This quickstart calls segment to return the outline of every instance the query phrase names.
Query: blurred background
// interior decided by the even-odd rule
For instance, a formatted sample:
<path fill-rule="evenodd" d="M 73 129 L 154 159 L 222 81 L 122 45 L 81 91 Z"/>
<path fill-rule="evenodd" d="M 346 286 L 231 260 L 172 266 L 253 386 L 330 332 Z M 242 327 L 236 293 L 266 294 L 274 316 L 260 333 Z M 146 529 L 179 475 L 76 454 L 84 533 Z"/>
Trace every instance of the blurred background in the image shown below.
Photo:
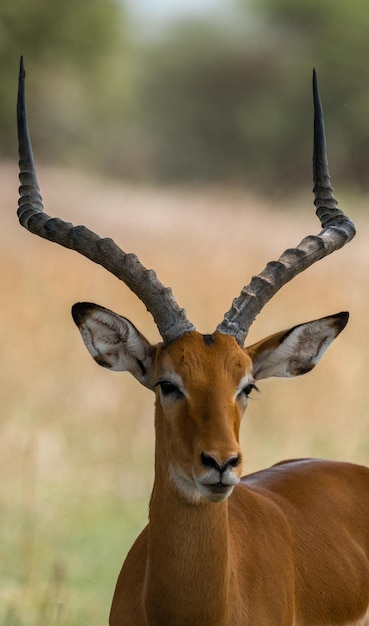
<path fill-rule="evenodd" d="M 19 54 L 23 53 L 31 79 L 27 88 L 34 147 L 40 161 L 60 164 L 141 182 L 236 182 L 265 193 L 277 193 L 291 185 L 306 185 L 310 173 L 311 105 L 309 94 L 312 66 L 318 69 L 330 135 L 330 152 L 338 154 L 334 173 L 341 183 L 367 189 L 369 125 L 365 124 L 369 103 L 369 93 L 366 76 L 369 47 L 369 15 L 364 0 L 295 3 L 291 0 L 207 0 L 143 1 L 105 0 L 65 0 L 61 5 L 49 0 L 3 2 L 0 11 L 0 58 L 2 73 L 0 84 L 0 108 L 1 156 L 14 158 L 14 102 Z"/>
<path fill-rule="evenodd" d="M 0 181 L 2 192 L 0 343 L 3 352 L 0 362 L 0 626 L 101 626 L 106 623 L 115 582 L 125 554 L 145 522 L 153 475 L 153 397 L 126 374 L 116 375 L 97 367 L 85 350 L 68 310 L 76 300 L 96 301 L 129 317 L 152 342 L 160 338 L 143 305 L 101 268 L 72 253 L 32 236 L 19 228 L 15 214 L 18 186 L 15 111 L 19 56 L 25 55 L 29 123 L 46 211 L 76 223 L 84 223 L 103 236 L 111 236 L 127 251 L 135 251 L 146 266 L 154 267 L 201 332 L 211 332 L 250 277 L 307 234 L 319 232 L 311 197 L 312 114 L 311 73 L 317 67 L 324 109 L 332 180 L 341 206 L 356 222 L 359 234 L 351 244 L 297 278 L 271 301 L 251 329 L 249 343 L 294 324 L 349 308 L 351 322 L 314 372 L 294 381 L 265 381 L 250 403 L 242 434 L 246 473 L 288 457 L 319 456 L 368 463 L 369 453 L 367 368 L 368 302 L 369 72 L 369 13 L 364 0 L 304 0 L 141 0 L 14 0 L 0 3 Z"/>

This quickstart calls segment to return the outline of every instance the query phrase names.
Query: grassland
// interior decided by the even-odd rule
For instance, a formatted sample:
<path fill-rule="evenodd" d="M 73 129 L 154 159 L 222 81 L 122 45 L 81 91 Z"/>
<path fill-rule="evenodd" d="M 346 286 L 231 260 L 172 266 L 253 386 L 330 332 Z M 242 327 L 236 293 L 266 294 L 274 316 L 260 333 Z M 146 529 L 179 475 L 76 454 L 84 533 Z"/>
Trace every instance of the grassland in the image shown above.
<path fill-rule="evenodd" d="M 71 320 L 69 309 L 78 300 L 96 301 L 129 317 L 152 342 L 160 339 L 150 317 L 125 286 L 82 257 L 34 237 L 19 227 L 15 216 L 17 175 L 14 165 L 0 165 L 2 208 L 0 263 L 2 299 L 0 333 L 1 357 L 0 473 L 0 626 L 102 626 L 106 624 L 115 581 L 126 551 L 145 522 L 153 474 L 153 397 L 126 374 L 112 374 L 96 366 L 88 355 Z M 211 332 L 249 277 L 306 234 L 319 231 L 310 195 L 304 194 L 276 207 L 238 190 L 214 189 L 186 191 L 133 188 L 40 167 L 39 175 L 47 212 L 77 223 L 85 223 L 102 235 L 110 235 L 127 251 L 136 251 L 145 265 L 156 269 L 163 282 L 172 286 L 177 299 L 201 332 Z M 261 393 L 252 400 L 242 432 L 247 472 L 287 458 L 313 455 L 369 463 L 368 309 L 369 221 L 364 212 L 365 199 L 347 200 L 345 208 L 357 222 L 358 236 L 347 248 L 322 261 L 283 289 L 266 308 L 250 332 L 250 343 L 265 335 L 303 321 L 347 309 L 352 313 L 350 323 L 315 371 L 300 379 L 261 382 Z"/>

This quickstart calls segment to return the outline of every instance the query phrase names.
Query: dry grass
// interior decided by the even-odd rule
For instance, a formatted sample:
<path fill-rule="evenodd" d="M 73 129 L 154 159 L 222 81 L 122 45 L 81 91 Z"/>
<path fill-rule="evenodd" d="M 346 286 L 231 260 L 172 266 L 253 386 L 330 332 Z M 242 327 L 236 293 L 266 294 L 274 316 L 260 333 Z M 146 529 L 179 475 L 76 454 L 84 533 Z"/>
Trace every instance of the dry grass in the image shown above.
<path fill-rule="evenodd" d="M 152 477 L 153 434 L 152 395 L 127 375 L 115 375 L 96 367 L 85 350 L 69 315 L 70 306 L 77 300 L 92 300 L 126 314 L 153 342 L 159 338 L 151 318 L 123 284 L 80 256 L 38 239 L 21 230 L 15 218 L 17 174 L 13 166 L 2 164 L 0 171 L 2 193 L 1 270 L 3 301 L 0 330 L 2 351 L 1 368 L 0 468 L 1 472 L 0 507 L 1 530 L 0 623 L 9 626 L 54 624 L 99 626 L 106 623 L 111 594 L 123 557 L 138 528 L 144 524 Z M 155 267 L 163 283 L 171 285 L 176 296 L 200 331 L 211 332 L 249 277 L 307 233 L 318 231 L 310 196 L 302 197 L 294 207 L 272 207 L 239 191 L 187 191 L 138 189 L 41 168 L 39 173 L 47 212 L 75 222 L 85 223 L 102 235 L 110 235 L 128 251 L 136 251 L 145 265 Z M 368 281 L 368 223 L 357 200 L 352 210 L 360 233 L 351 245 L 310 269 L 281 291 L 254 324 L 249 342 L 299 322 L 349 308 L 352 321 L 313 373 L 294 381 L 268 381 L 260 385 L 262 392 L 252 401 L 242 433 L 247 466 L 250 471 L 289 457 L 316 455 L 368 463 L 369 453 L 367 359 L 369 286 Z"/>

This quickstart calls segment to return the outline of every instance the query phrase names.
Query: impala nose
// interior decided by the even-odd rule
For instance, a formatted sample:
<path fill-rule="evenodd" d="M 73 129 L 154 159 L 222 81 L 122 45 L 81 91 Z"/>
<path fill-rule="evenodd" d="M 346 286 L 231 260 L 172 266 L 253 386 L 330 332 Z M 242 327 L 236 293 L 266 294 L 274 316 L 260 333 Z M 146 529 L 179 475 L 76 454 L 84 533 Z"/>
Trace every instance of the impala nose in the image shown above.
<path fill-rule="evenodd" d="M 219 461 L 216 457 L 206 452 L 201 452 L 201 461 L 204 466 L 209 467 L 216 470 L 222 474 L 227 470 L 229 466 L 233 467 L 237 467 L 240 462 L 240 454 L 233 455 L 226 460 L 225 462 L 221 463 Z"/>

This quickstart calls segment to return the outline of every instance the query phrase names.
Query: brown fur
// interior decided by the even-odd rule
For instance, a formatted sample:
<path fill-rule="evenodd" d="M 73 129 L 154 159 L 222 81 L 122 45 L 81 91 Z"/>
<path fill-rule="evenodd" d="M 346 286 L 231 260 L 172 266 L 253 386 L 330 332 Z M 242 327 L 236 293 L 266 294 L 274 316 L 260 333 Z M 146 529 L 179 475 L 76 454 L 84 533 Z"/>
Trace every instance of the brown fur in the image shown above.
<path fill-rule="evenodd" d="M 323 626 L 361 624 L 369 604 L 369 470 L 365 467 L 320 460 L 307 460 L 286 462 L 242 479 L 226 501 L 215 503 L 202 499 L 197 503 L 189 503 L 170 478 L 170 466 L 174 458 L 186 472 L 201 471 L 197 467 L 200 448 L 224 457 L 238 449 L 238 434 L 242 412 L 234 396 L 241 374 L 252 369 L 252 362 L 247 352 L 239 347 L 232 337 L 215 334 L 212 342 L 205 343 L 199 333 L 189 333 L 167 348 L 157 347 L 154 377 L 167 375 L 172 369 L 180 375 L 186 389 L 191 389 L 190 399 L 164 407 L 157 388 L 155 478 L 150 506 L 149 523 L 130 550 L 118 579 L 110 616 L 110 626 Z"/>

